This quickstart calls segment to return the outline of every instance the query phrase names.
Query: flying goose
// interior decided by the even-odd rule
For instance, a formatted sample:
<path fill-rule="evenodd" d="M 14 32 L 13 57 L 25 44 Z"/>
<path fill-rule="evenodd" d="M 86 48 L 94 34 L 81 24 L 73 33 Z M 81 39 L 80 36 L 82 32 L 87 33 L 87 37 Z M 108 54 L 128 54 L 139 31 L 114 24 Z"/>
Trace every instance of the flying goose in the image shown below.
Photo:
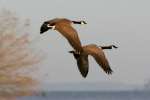
<path fill-rule="evenodd" d="M 78 52 L 82 52 L 83 48 L 82 50 L 82 46 L 79 38 L 78 35 L 77 31 L 70 25 L 73 24 L 88 24 L 84 21 L 72 21 L 68 19 L 62 18 L 57 18 L 47 21 L 45 21 L 42 25 L 40 30 L 40 34 L 42 34 L 50 29 L 56 30 L 62 34 L 68 41 L 70 44 L 74 49 L 75 50 Z"/>
<path fill-rule="evenodd" d="M 90 45 L 83 46 L 83 52 L 81 53 L 79 53 L 75 51 L 69 51 L 70 54 L 71 52 L 74 56 L 74 57 L 77 61 L 77 65 L 80 72 L 83 77 L 86 78 L 87 74 L 88 74 L 89 66 L 88 55 L 89 55 L 93 56 L 96 61 L 101 67 L 105 72 L 106 73 L 109 75 L 110 73 L 111 75 L 113 71 L 112 70 L 110 67 L 110 66 L 107 59 L 106 59 L 105 55 L 103 51 L 103 49 L 106 49 L 119 48 L 114 45 L 106 46 L 98 46 L 94 44 L 88 44 Z"/>

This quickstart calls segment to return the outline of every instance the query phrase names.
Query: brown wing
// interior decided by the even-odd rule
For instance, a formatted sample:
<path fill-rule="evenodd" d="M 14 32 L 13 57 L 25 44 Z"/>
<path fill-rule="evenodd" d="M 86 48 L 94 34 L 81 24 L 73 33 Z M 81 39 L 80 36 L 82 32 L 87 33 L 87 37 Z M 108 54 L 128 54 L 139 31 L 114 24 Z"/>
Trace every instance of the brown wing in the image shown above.
<path fill-rule="evenodd" d="M 110 66 L 107 59 L 106 58 L 104 53 L 102 49 L 97 47 L 96 45 L 87 45 L 89 46 L 85 46 L 84 49 L 86 52 L 92 56 L 93 56 L 96 61 L 102 68 L 107 74 L 112 74 L 113 71 L 112 70 L 110 67 Z"/>
<path fill-rule="evenodd" d="M 68 23 L 62 22 L 64 23 L 57 23 L 56 28 L 56 30 L 60 32 L 65 38 L 66 36 L 66 38 L 72 47 L 77 51 L 81 52 L 83 49 L 81 45 L 80 39 L 79 39 L 77 31 Z"/>
<path fill-rule="evenodd" d="M 74 58 L 76 59 L 78 68 L 81 74 L 84 78 L 87 76 L 89 68 L 88 55 L 86 55 L 84 56 L 75 51 L 68 51 L 73 54 Z"/>
<path fill-rule="evenodd" d="M 86 78 L 87 75 L 89 70 L 89 65 L 88 56 L 80 56 L 77 60 L 77 65 L 80 72 L 83 77 Z"/>

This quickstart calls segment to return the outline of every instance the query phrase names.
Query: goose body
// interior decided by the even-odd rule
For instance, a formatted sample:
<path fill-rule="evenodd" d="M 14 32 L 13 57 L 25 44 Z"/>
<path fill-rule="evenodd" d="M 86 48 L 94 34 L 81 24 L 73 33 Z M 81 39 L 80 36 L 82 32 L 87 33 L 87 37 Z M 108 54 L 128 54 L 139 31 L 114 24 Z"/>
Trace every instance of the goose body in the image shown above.
<path fill-rule="evenodd" d="M 62 18 L 57 18 L 44 22 L 42 26 L 41 27 L 40 32 L 41 34 L 49 30 L 49 29 L 53 29 L 58 31 L 60 33 L 67 39 L 70 44 L 74 49 L 74 50 L 78 52 L 82 52 L 83 50 L 82 46 L 81 45 L 81 44 L 77 31 L 73 28 L 71 24 L 84 24 L 82 23 L 86 24 L 86 22 L 84 21 L 72 21 L 68 19 Z"/>
<path fill-rule="evenodd" d="M 113 45 L 107 46 L 98 46 L 94 44 L 88 44 L 90 45 L 83 46 L 83 51 L 82 53 L 78 53 L 75 51 L 68 51 L 73 54 L 75 59 L 77 60 L 77 65 L 79 70 L 81 74 L 84 78 L 87 76 L 89 68 L 89 64 L 88 57 L 90 55 L 94 58 L 98 65 L 103 69 L 105 73 L 110 74 L 112 74 L 113 71 L 112 70 L 110 67 L 109 63 L 103 51 L 103 49 L 112 49 L 112 47 L 117 48 L 117 47 Z"/>

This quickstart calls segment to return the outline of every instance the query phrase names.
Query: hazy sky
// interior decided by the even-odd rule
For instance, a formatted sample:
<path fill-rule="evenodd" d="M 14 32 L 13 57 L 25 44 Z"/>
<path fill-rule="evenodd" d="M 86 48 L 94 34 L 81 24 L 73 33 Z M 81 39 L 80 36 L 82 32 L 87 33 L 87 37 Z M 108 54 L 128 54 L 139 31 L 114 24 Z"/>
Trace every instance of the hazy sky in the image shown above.
<path fill-rule="evenodd" d="M 150 5 L 149 7 L 150 1 L 148 0 L 0 0 L 0 4 L 1 8 L 6 8 L 16 12 L 20 16 L 24 18 L 30 18 L 32 27 L 31 30 L 31 35 L 38 40 L 36 46 L 38 48 L 42 49 L 48 57 L 45 60 L 41 65 L 40 72 L 38 76 L 44 79 L 41 79 L 46 82 L 98 82 L 120 82 L 130 84 L 143 84 L 148 79 L 150 79 L 150 45 L 147 44 L 150 43 Z M 90 59 L 90 70 L 87 78 L 83 79 L 77 69 L 76 63 L 72 55 L 66 52 L 72 49 L 66 40 L 57 32 L 53 31 L 49 31 L 44 34 L 40 36 L 39 29 L 43 21 L 51 19 L 57 17 L 65 17 L 74 20 L 78 20 L 82 19 L 87 21 L 88 24 L 85 26 L 75 25 L 74 27 L 78 30 L 80 38 L 83 44 L 95 43 L 99 45 L 103 45 L 116 44 L 120 48 L 116 50 L 108 50 L 105 52 L 107 56 L 111 66 L 114 71 L 113 76 L 108 76 L 101 70 L 91 56 Z M 44 75 L 47 77 L 42 77 Z"/>

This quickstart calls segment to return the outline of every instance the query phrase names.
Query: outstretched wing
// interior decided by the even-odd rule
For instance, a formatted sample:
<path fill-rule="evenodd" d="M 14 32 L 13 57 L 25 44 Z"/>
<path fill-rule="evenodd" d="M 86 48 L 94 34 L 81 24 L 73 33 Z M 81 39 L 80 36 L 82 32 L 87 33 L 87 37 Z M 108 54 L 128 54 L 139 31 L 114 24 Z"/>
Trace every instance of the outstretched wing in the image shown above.
<path fill-rule="evenodd" d="M 112 70 L 110 67 L 108 60 L 107 60 L 103 51 L 102 48 L 99 48 L 95 45 L 87 45 L 89 46 L 85 46 L 84 48 L 88 54 L 89 54 L 94 57 L 94 58 L 99 65 L 99 67 L 100 65 L 102 69 L 108 74 L 112 74 L 113 71 Z"/>
<path fill-rule="evenodd" d="M 89 65 L 88 56 L 80 56 L 77 60 L 77 65 L 80 72 L 83 77 L 86 78 L 87 75 L 89 70 Z"/>
<path fill-rule="evenodd" d="M 77 31 L 69 24 L 67 23 L 68 24 L 64 23 L 58 23 L 56 26 L 56 30 L 60 32 L 65 38 L 66 36 L 66 38 L 70 44 L 75 50 L 80 52 L 84 50 L 83 49 L 79 38 L 78 35 Z"/>

